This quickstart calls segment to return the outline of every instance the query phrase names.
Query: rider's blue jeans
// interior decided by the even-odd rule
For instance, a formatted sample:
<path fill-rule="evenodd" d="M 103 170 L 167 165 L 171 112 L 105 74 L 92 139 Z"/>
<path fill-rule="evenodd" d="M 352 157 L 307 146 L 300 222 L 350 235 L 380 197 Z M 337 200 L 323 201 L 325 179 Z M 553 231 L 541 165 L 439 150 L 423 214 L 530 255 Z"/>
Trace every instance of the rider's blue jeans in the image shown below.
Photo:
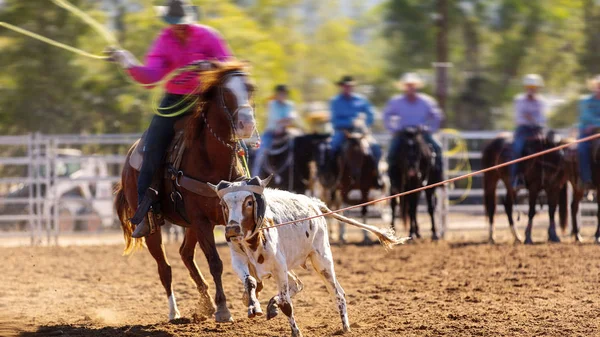
<path fill-rule="evenodd" d="M 138 179 L 137 192 L 138 190 L 138 204 L 142 200 L 152 182 L 154 175 L 163 163 L 165 154 L 175 134 L 174 127 L 176 122 L 188 114 L 184 114 L 176 117 L 163 117 L 154 115 L 146 134 L 143 150 L 143 162 Z M 164 108 L 178 105 L 172 109 L 176 111 L 186 106 L 183 104 L 178 104 L 186 97 L 182 95 L 167 94 L 161 101 L 160 107 Z M 163 111 L 160 112 L 167 114 L 172 111 Z"/>
<path fill-rule="evenodd" d="M 537 126 L 522 125 L 518 126 L 514 133 L 512 147 L 513 161 L 523 156 L 524 147 L 527 139 L 535 136 L 539 132 L 540 128 Z M 510 166 L 511 178 L 514 184 L 517 176 L 520 172 L 522 167 L 521 163 L 517 163 Z"/>
<path fill-rule="evenodd" d="M 260 147 L 257 151 L 254 160 L 252 164 L 252 176 L 259 176 L 265 157 L 265 153 L 271 146 L 273 142 L 274 136 L 274 131 L 265 131 L 261 137 L 261 142 Z"/>
<path fill-rule="evenodd" d="M 336 129 L 333 135 L 331 142 L 331 150 L 334 157 L 339 153 L 345 140 L 345 134 L 343 129 Z M 376 166 L 377 168 L 382 157 L 382 150 L 380 145 L 375 142 L 370 142 L 370 149 L 375 161 Z"/>
<path fill-rule="evenodd" d="M 578 144 L 579 168 L 580 178 L 583 183 L 592 183 L 592 174 L 591 151 L 591 142 L 584 142 Z M 580 139 L 590 135 L 580 130 Z"/>

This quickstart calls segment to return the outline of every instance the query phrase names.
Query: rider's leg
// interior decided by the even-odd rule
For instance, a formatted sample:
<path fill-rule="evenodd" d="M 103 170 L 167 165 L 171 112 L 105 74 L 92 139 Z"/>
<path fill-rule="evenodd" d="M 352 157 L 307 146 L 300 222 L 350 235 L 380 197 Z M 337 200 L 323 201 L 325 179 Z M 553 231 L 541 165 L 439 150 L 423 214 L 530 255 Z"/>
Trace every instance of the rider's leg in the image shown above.
<path fill-rule="evenodd" d="M 525 145 L 527 134 L 527 129 L 523 126 L 519 126 L 515 131 L 513 139 L 512 149 L 513 155 L 512 159 L 515 160 L 522 156 Z M 517 185 L 522 185 L 523 183 L 521 175 L 522 174 L 521 170 L 522 166 L 519 162 L 510 166 L 511 179 L 513 186 L 518 187 Z"/>
<path fill-rule="evenodd" d="M 271 147 L 273 140 L 273 133 L 269 131 L 265 131 L 261 139 L 261 144 L 256 154 L 254 162 L 252 166 L 252 176 L 259 176 L 261 172 L 262 165 L 263 165 L 267 150 Z"/>
<path fill-rule="evenodd" d="M 579 157 L 579 161 L 580 165 L 579 164 L 580 176 L 581 181 L 584 185 L 590 185 L 592 182 L 591 152 L 591 146 L 590 142 L 584 142 L 578 144 L 578 149 L 577 147 Z M 580 132 L 580 138 L 587 136 Z"/>
<path fill-rule="evenodd" d="M 342 146 L 345 139 L 345 135 L 343 131 L 338 129 L 336 129 L 333 135 L 331 142 L 331 149 L 332 157 L 336 158 L 340 151 Z"/>
<path fill-rule="evenodd" d="M 143 149 L 143 162 L 138 179 L 138 208 L 143 205 L 147 208 L 151 207 L 149 200 L 143 200 L 150 197 L 147 194 L 155 174 L 162 165 L 165 153 L 173 138 L 174 134 L 174 126 L 176 122 L 180 117 L 163 117 L 155 115 L 151 122 L 147 132 Z M 150 232 L 150 228 L 144 217 L 142 221 L 136 224 L 136 228 L 132 236 L 138 238 L 148 235 Z M 173 106 L 182 98 L 178 95 L 167 95 L 161 103 L 161 107 Z M 141 214 L 146 214 L 150 209 L 141 209 L 135 213 L 144 212 Z"/>

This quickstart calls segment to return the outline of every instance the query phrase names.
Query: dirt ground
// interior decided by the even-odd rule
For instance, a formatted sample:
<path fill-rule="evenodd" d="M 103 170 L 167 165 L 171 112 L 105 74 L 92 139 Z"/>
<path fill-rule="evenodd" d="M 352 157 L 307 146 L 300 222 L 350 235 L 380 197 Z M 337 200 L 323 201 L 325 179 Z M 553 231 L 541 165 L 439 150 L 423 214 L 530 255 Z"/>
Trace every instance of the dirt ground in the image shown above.
<path fill-rule="evenodd" d="M 578 245 L 571 242 L 551 245 L 544 243 L 528 246 L 511 244 L 506 230 L 498 234 L 503 243 L 493 246 L 483 243 L 485 232 L 467 237 L 463 233 L 452 235 L 447 241 L 432 243 L 427 239 L 386 252 L 381 246 L 361 247 L 352 245 L 333 248 L 338 278 L 347 295 L 352 330 L 348 336 L 600 336 L 600 258 L 600 247 L 590 242 Z M 167 249 L 173 269 L 174 287 L 184 319 L 171 323 L 167 322 L 168 306 L 152 258 L 145 250 L 130 257 L 121 257 L 122 246 L 112 245 L 75 247 L 1 248 L 2 264 L 0 275 L 0 336 L 221 336 L 289 336 L 288 322 L 282 315 L 271 321 L 260 318 L 249 320 L 241 300 L 241 283 L 230 268 L 228 247 L 222 246 L 218 249 L 225 264 L 224 282 L 235 324 L 216 324 L 213 320 L 194 324 L 191 320 L 196 300 L 196 290 L 178 256 L 176 244 L 168 244 Z M 294 299 L 296 318 L 305 336 L 330 336 L 340 334 L 341 324 L 332 299 L 315 273 L 301 270 L 299 275 L 305 284 L 305 290 Z M 267 280 L 264 292 L 260 298 L 265 307 L 268 298 L 275 294 L 274 282 Z M 209 280 L 210 275 L 204 258 L 197 252 L 200 268 Z M 544 232 L 536 232 L 536 241 L 544 241 Z"/>

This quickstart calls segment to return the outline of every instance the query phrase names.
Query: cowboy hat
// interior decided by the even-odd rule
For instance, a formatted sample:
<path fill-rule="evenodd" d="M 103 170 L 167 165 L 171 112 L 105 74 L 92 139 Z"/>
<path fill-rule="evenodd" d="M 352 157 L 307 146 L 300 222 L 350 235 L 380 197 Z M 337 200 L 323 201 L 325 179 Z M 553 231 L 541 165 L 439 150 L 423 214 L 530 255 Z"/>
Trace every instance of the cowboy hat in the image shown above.
<path fill-rule="evenodd" d="M 283 84 L 278 84 L 274 89 L 274 91 L 278 93 L 281 92 L 285 93 L 289 93 L 289 89 L 287 85 Z"/>
<path fill-rule="evenodd" d="M 423 80 L 418 74 L 413 72 L 408 72 L 410 73 L 405 73 L 400 80 L 396 82 L 397 87 L 401 89 L 405 89 L 404 88 L 407 84 L 411 84 L 415 85 L 416 88 L 420 88 L 424 87 L 424 83 L 425 84 Z"/>
<path fill-rule="evenodd" d="M 344 85 L 356 85 L 356 82 L 352 76 L 346 75 L 347 76 L 343 76 L 337 83 L 337 85 L 341 86 Z"/>
<path fill-rule="evenodd" d="M 155 10 L 158 16 L 162 18 L 166 23 L 171 24 L 190 24 L 195 23 L 198 19 L 199 15 L 197 6 L 193 6 L 189 0 L 167 0 L 165 6 L 154 6 Z"/>
<path fill-rule="evenodd" d="M 589 80 L 588 81 L 588 86 L 591 91 L 596 91 L 598 90 L 598 86 L 600 83 L 600 75 L 598 75 L 593 78 Z"/>
<path fill-rule="evenodd" d="M 528 87 L 537 87 L 539 88 L 544 87 L 544 81 L 542 77 L 540 75 L 536 74 L 527 74 L 523 79 L 523 86 Z"/>

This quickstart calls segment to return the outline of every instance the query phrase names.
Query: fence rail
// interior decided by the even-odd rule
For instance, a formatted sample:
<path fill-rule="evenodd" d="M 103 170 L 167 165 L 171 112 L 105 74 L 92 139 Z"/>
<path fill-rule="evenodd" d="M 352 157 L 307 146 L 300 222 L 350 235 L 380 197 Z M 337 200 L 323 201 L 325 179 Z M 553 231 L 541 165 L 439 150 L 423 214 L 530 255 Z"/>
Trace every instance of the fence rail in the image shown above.
<path fill-rule="evenodd" d="M 31 237 L 31 244 L 40 243 L 44 238 L 49 242 L 57 242 L 60 234 L 77 229 L 96 231 L 115 227 L 116 222 L 115 213 L 112 207 L 112 189 L 120 179 L 120 174 L 129 146 L 139 138 L 141 134 L 69 135 L 52 135 L 30 134 L 21 136 L 0 136 L 0 237 L 12 237 L 19 234 Z M 453 185 L 438 191 L 439 204 L 438 215 L 444 231 L 448 225 L 448 215 L 454 212 L 458 213 L 483 214 L 482 199 L 481 177 L 474 177 L 471 189 L 466 189 L 464 184 Z M 481 148 L 487 141 L 497 136 L 500 132 L 480 131 L 442 134 L 438 135 L 446 153 L 457 137 L 467 142 L 469 152 L 445 155 L 446 176 L 453 177 L 470 173 L 464 170 L 452 172 L 458 161 L 468 158 L 473 170 L 480 168 Z M 391 134 L 375 134 L 375 138 L 385 149 L 391 140 Z M 581 209 L 585 212 L 595 211 L 595 204 L 583 203 Z M 453 204 L 453 200 L 466 197 L 463 203 Z M 517 205 L 517 210 L 526 210 L 527 205 Z M 500 197 L 506 192 L 500 187 L 497 192 Z M 461 224 L 452 224 L 452 229 L 458 229 Z"/>

